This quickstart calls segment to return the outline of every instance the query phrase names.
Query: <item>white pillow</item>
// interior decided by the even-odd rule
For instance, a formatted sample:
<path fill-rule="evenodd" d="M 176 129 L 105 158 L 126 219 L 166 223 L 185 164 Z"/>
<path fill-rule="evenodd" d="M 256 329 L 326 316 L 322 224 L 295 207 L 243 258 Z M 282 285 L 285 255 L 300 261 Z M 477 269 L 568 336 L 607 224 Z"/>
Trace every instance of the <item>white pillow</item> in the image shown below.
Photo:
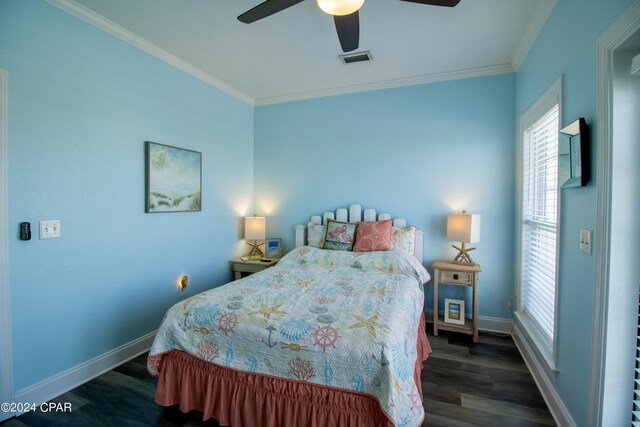
<path fill-rule="evenodd" d="M 326 226 L 317 224 L 309 222 L 307 226 L 307 244 L 314 247 L 323 249 L 323 244 L 324 238 L 326 231 Z"/>
<path fill-rule="evenodd" d="M 411 255 L 415 255 L 415 234 L 416 228 L 413 226 L 403 228 L 398 228 L 394 227 L 392 230 L 391 246 L 391 250 L 399 250 L 407 253 Z"/>

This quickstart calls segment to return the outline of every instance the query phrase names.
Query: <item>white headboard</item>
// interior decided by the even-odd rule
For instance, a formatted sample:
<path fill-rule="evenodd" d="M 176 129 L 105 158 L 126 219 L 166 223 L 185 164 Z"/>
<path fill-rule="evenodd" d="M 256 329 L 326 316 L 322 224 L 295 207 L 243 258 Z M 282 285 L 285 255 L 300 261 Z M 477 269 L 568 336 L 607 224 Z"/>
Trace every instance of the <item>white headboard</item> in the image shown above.
<path fill-rule="evenodd" d="M 392 219 L 390 214 L 384 213 L 376 215 L 376 209 L 362 209 L 361 205 L 355 204 L 350 204 L 348 209 L 342 208 L 337 209 L 335 213 L 328 211 L 321 216 L 317 215 L 310 218 L 310 222 L 318 224 L 326 224 L 327 219 L 334 219 L 339 221 L 350 222 L 385 220 Z M 416 230 L 415 235 L 415 256 L 422 264 L 423 260 L 423 241 L 424 232 L 421 230 Z M 295 225 L 296 240 L 295 241 L 296 247 L 303 246 L 306 244 L 306 225 Z M 395 218 L 393 222 L 394 227 L 402 228 L 407 226 L 404 218 Z"/>

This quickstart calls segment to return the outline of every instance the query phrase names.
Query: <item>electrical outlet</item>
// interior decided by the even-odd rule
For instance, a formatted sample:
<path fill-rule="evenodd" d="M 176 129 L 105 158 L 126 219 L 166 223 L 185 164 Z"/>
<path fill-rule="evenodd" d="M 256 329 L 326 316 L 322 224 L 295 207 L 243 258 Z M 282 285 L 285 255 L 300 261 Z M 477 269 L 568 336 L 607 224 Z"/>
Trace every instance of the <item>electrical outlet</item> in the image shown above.
<path fill-rule="evenodd" d="M 45 220 L 43 221 L 39 221 L 39 239 L 43 239 L 60 238 L 61 236 L 61 220 Z"/>
<path fill-rule="evenodd" d="M 592 230 L 581 228 L 580 231 L 580 251 L 587 254 L 592 255 Z"/>

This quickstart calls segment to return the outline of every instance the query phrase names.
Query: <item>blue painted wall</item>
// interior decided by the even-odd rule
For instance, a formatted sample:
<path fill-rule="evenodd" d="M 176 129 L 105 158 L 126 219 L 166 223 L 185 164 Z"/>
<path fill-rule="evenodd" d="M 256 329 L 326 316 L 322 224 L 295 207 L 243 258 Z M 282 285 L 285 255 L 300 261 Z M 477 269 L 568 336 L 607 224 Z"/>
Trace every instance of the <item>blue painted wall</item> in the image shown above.
<path fill-rule="evenodd" d="M 176 280 L 181 273 L 191 276 L 187 296 L 231 280 L 227 262 L 242 249 L 238 235 L 239 218 L 252 209 L 253 192 L 253 108 L 207 85 L 41 0 L 3 0 L 0 4 L 0 67 L 9 70 L 9 225 L 15 232 L 9 243 L 14 362 L 16 392 L 157 329 L 165 309 L 179 300 Z M 195 213 L 144 214 L 144 143 L 145 139 L 202 152 L 202 212 Z M 37 240 L 37 220 L 62 219 L 62 239 Z M 35 236 L 30 242 L 18 241 L 18 223 L 29 220 Z"/>
<path fill-rule="evenodd" d="M 257 213 L 267 215 L 267 235 L 282 238 L 286 250 L 294 246 L 294 225 L 306 223 L 311 215 L 357 203 L 403 217 L 425 232 L 425 259 L 428 266 L 436 259 L 452 259 L 455 253 L 446 239 L 446 215 L 463 209 L 482 215 L 481 241 L 472 257 L 482 265 L 480 300 L 480 315 L 511 319 L 506 302 L 514 293 L 514 242 L 513 235 L 515 204 L 514 162 L 515 154 L 515 74 L 501 75 L 392 89 L 258 107 L 255 111 L 254 147 L 255 202 Z M 426 308 L 432 307 L 432 286 L 428 286 Z"/>
<path fill-rule="evenodd" d="M 592 143 L 592 180 L 588 187 L 562 190 L 560 251 L 559 260 L 558 355 L 558 373 L 555 388 L 578 426 L 586 425 L 591 371 L 592 324 L 593 318 L 595 257 L 579 252 L 579 228 L 594 229 L 594 245 L 598 244 L 600 230 L 596 230 L 596 188 L 595 181 L 598 172 L 595 167 L 597 104 L 597 76 L 596 53 L 597 40 L 633 2 L 632 0 L 560 0 L 525 60 L 517 75 L 516 107 L 518 119 L 559 76 L 563 76 L 563 102 L 561 115 L 564 126 L 579 117 L 584 117 L 591 127 Z"/>
<path fill-rule="evenodd" d="M 487 317 L 511 318 L 506 302 L 514 293 L 515 168 L 516 124 L 521 114 L 562 74 L 564 78 L 563 123 L 583 115 L 596 135 L 596 41 L 633 0 L 560 0 L 517 75 L 512 74 L 393 89 L 252 108 L 40 0 L 3 0 L 0 4 L 0 67 L 9 69 L 9 223 L 17 235 L 10 242 L 10 278 L 12 298 L 15 387 L 18 391 L 155 330 L 165 308 L 178 300 L 175 280 L 184 272 L 191 276 L 189 295 L 229 280 L 227 261 L 243 249 L 239 236 L 239 217 L 254 212 L 267 215 L 269 237 L 282 237 L 287 250 L 293 247 L 293 226 L 307 221 L 308 216 L 356 202 L 401 216 L 425 231 L 426 263 L 454 256 L 445 235 L 446 214 L 463 209 L 482 215 L 482 238 L 474 257 L 482 265 L 480 314 Z M 578 228 L 595 228 L 596 189 L 592 180 L 590 187 L 563 191 L 560 267 L 559 373 L 556 388 L 577 424 L 585 426 L 590 368 L 594 259 L 577 251 Z M 144 215 L 144 150 L 145 139 L 203 152 L 203 212 Z M 23 242 L 17 240 L 18 222 L 46 219 L 62 219 L 63 239 Z M 433 304 L 428 286 L 427 308 Z"/>

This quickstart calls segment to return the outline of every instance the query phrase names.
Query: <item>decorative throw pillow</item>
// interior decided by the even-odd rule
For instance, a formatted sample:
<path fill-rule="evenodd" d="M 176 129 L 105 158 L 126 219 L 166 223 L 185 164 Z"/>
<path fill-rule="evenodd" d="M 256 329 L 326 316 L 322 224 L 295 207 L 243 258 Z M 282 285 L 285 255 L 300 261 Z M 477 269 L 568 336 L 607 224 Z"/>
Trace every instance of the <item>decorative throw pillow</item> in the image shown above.
<path fill-rule="evenodd" d="M 415 255 L 415 232 L 416 228 L 413 226 L 403 228 L 393 228 L 392 232 L 391 247 L 392 250 L 398 250 L 403 251 L 412 255 Z"/>
<path fill-rule="evenodd" d="M 323 249 L 337 250 L 352 251 L 357 224 L 338 221 L 330 219 L 327 221 Z"/>
<path fill-rule="evenodd" d="M 308 245 L 318 248 L 322 248 L 324 238 L 326 231 L 326 227 L 323 225 L 321 225 L 310 222 L 307 226 L 307 241 Z"/>
<path fill-rule="evenodd" d="M 391 247 L 392 225 L 392 220 L 384 220 L 382 221 L 375 221 L 359 222 L 357 228 L 355 244 L 352 251 L 356 252 L 385 251 L 389 251 Z"/>

